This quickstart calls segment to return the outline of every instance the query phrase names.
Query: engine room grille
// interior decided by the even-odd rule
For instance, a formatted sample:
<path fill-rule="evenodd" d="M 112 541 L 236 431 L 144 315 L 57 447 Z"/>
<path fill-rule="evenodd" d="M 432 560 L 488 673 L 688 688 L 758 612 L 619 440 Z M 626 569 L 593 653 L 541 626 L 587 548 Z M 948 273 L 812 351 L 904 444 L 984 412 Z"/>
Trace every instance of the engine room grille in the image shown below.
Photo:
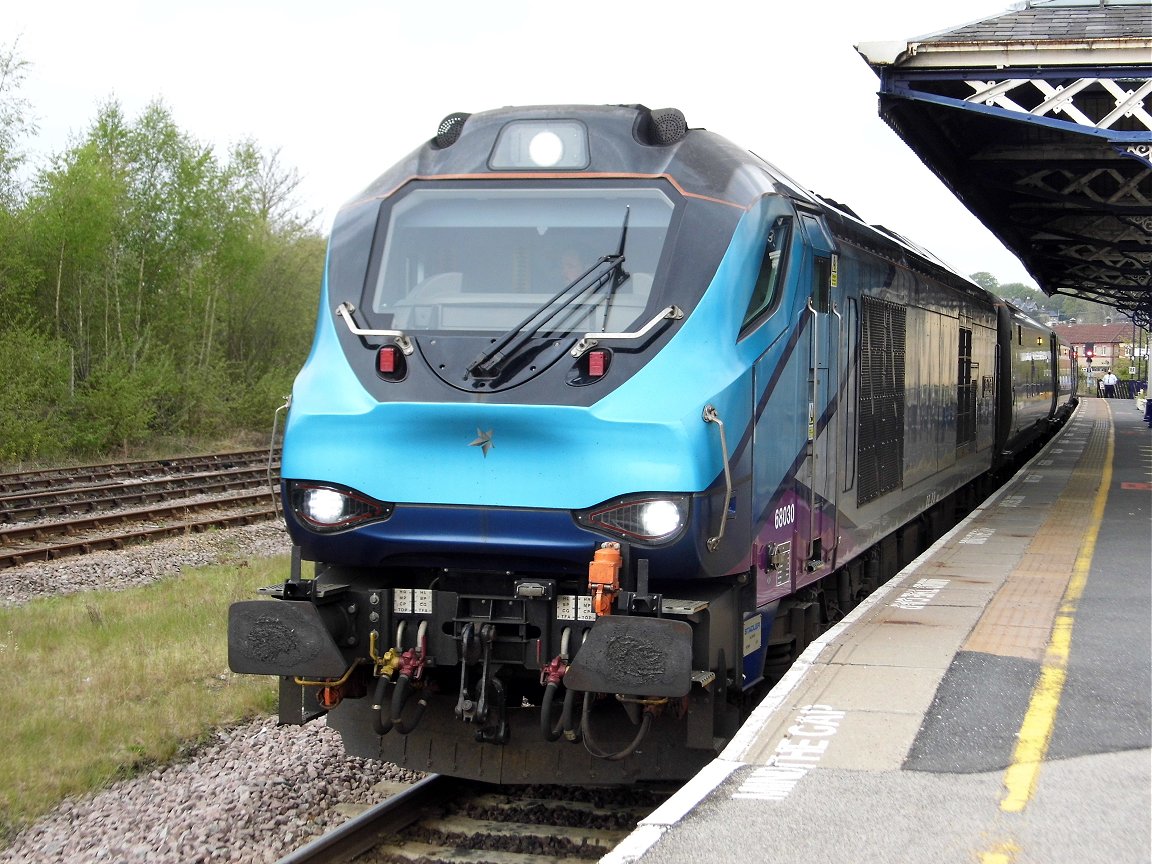
<path fill-rule="evenodd" d="M 865 296 L 862 300 L 860 375 L 858 405 L 858 465 L 857 504 L 863 504 L 901 487 L 904 449 L 904 424 L 906 307 Z"/>

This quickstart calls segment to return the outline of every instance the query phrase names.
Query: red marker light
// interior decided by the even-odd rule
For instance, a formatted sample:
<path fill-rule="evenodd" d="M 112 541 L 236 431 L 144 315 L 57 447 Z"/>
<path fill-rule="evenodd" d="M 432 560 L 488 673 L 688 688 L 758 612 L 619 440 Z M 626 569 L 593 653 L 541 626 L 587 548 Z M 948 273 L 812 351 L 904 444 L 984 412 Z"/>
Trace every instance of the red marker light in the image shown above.
<path fill-rule="evenodd" d="M 378 353 L 378 371 L 383 374 L 392 374 L 396 372 L 397 358 L 397 348 L 394 346 L 385 346 L 380 349 Z"/>
<path fill-rule="evenodd" d="M 607 352 L 600 350 L 594 350 L 589 352 L 588 357 L 588 376 L 595 378 L 601 377 L 606 373 L 607 357 Z"/>

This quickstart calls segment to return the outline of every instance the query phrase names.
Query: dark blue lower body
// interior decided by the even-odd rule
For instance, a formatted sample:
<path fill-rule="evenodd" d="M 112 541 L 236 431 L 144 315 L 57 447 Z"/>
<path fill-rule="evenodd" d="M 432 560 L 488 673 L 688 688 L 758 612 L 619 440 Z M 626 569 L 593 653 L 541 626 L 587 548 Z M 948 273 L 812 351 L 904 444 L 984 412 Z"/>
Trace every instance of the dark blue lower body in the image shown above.
<path fill-rule="evenodd" d="M 694 500 L 689 525 L 677 540 L 661 546 L 636 546 L 578 525 L 570 510 L 399 504 L 389 519 L 326 535 L 304 527 L 289 507 L 284 508 L 287 528 L 305 560 L 359 568 L 444 568 L 528 573 L 585 574 L 597 548 L 606 541 L 620 541 L 626 566 L 629 559 L 648 559 L 651 578 L 680 580 L 711 576 L 705 563 L 708 520 L 702 513 L 708 509 Z"/>

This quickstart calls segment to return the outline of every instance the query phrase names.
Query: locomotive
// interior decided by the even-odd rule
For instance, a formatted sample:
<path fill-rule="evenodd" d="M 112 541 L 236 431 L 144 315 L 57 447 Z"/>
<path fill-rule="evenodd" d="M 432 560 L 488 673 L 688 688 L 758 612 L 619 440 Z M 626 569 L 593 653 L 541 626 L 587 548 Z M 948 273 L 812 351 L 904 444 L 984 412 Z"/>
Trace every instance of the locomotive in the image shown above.
<path fill-rule="evenodd" d="M 286 581 L 229 610 L 229 664 L 235 672 L 278 676 L 281 722 L 299 724 L 325 713 L 349 752 L 431 772 L 501 783 L 613 783 L 689 777 L 715 756 L 763 693 L 811 640 L 921 551 L 988 482 L 1067 414 L 1075 400 L 1075 359 L 1053 332 L 890 230 L 864 223 L 848 207 L 809 192 L 771 164 L 709 131 L 691 128 L 676 109 L 574 105 L 513 108 L 447 116 L 433 136 L 340 210 L 331 231 L 313 348 L 294 385 L 283 441 L 280 490 L 294 554 Z"/>

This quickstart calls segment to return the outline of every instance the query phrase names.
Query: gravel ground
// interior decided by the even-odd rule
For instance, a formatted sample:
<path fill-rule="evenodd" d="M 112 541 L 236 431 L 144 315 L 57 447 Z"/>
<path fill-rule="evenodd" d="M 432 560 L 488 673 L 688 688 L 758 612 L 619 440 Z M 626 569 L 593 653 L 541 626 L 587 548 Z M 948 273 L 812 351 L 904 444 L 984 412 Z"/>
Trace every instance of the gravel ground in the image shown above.
<path fill-rule="evenodd" d="M 274 718 L 265 718 L 237 728 L 217 732 L 212 741 L 188 760 L 115 785 L 93 796 L 61 803 L 51 814 L 17 836 L 13 844 L 0 854 L 0 862 L 22 864 L 146 861 L 150 864 L 206 864 L 210 862 L 273 862 L 352 815 L 353 805 L 377 803 L 388 791 L 373 788 L 384 782 L 411 782 L 419 776 L 388 763 L 345 757 L 339 736 L 320 721 L 304 727 L 276 727 Z"/>
<path fill-rule="evenodd" d="M 130 547 L 117 551 L 105 551 L 63 558 L 56 562 L 36 563 L 0 570 L 0 605 L 19 605 L 39 596 L 66 594 L 95 590 L 117 590 L 145 585 L 179 572 L 181 568 L 242 561 L 247 558 L 289 553 L 291 544 L 281 522 L 268 521 L 244 527 L 191 534 Z"/>
<path fill-rule="evenodd" d="M 18 835 L 0 854 L 2 864 L 28 864 L 147 861 L 151 864 L 213 864 L 217 862 L 272 862 L 346 819 L 357 804 L 376 803 L 389 793 L 378 783 L 411 782 L 420 776 L 384 762 L 345 757 L 338 734 L 317 721 L 302 727 L 277 727 L 274 718 L 263 718 L 237 728 L 217 731 L 210 742 L 184 760 L 82 799 L 68 799 L 47 816 Z M 289 552 L 290 545 L 282 524 L 273 522 L 155 542 L 116 552 L 102 552 L 0 571 L 0 605 L 18 605 L 38 596 L 94 590 L 115 590 L 147 584 L 189 567 Z"/>

